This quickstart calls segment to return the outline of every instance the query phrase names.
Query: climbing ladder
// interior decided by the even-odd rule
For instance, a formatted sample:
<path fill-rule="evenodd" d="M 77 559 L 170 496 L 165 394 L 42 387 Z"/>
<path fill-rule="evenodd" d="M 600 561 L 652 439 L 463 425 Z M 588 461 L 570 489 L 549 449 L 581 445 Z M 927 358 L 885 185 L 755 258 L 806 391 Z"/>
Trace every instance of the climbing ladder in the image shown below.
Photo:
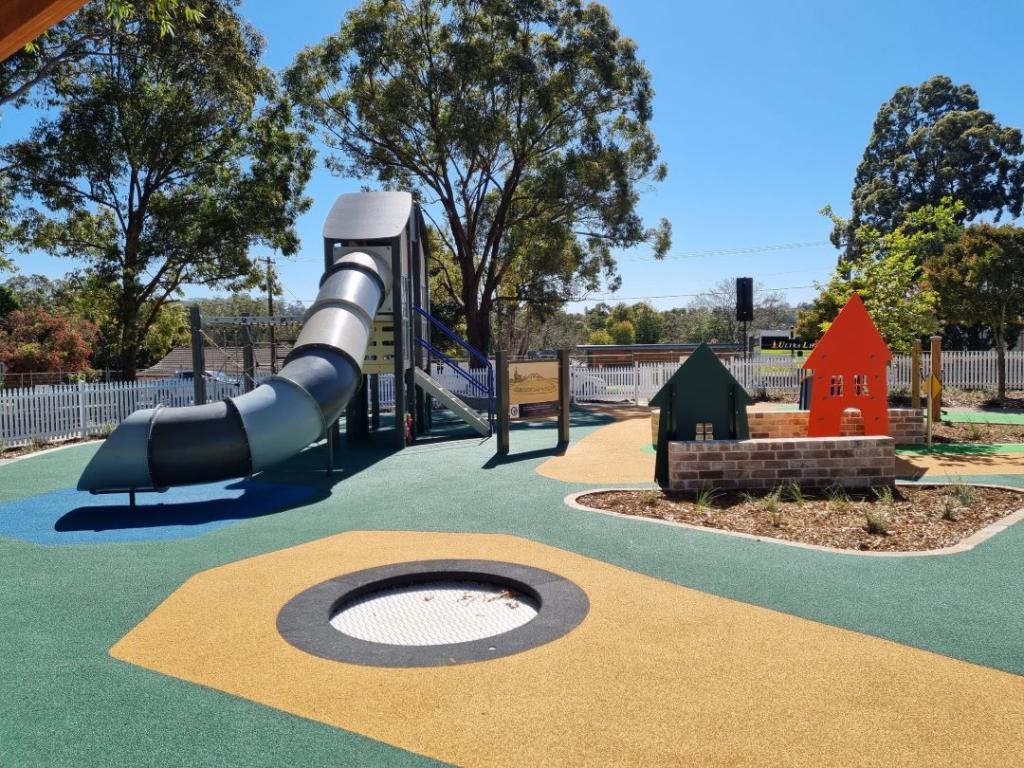
<path fill-rule="evenodd" d="M 417 367 L 414 371 L 415 384 L 440 402 L 455 415 L 483 436 L 490 436 L 493 432 L 495 413 L 495 379 L 493 366 L 484 354 L 472 347 L 443 323 L 421 307 L 413 306 L 414 310 L 430 322 L 431 326 L 437 329 L 467 352 L 470 358 L 487 371 L 486 383 L 480 381 L 456 361 L 425 339 L 417 336 L 415 340 L 432 357 L 447 366 L 469 385 L 468 389 L 473 399 L 487 400 L 487 419 L 483 418 L 472 406 L 437 382 L 429 373 Z"/>

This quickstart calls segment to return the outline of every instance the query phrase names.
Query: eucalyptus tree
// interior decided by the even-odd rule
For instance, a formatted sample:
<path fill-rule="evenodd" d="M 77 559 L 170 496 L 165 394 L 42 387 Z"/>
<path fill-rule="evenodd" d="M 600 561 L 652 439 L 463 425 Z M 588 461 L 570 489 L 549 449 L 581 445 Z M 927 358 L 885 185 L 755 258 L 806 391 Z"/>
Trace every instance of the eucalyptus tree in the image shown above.
<path fill-rule="evenodd" d="M 260 62 L 264 40 L 236 14 L 236 1 L 196 0 L 205 22 L 181 27 L 172 36 L 163 33 L 159 19 L 137 17 L 103 27 L 99 53 L 79 61 L 53 85 L 58 109 L 38 122 L 28 138 L 0 149 L 0 164 L 7 165 L 16 189 L 30 200 L 21 244 L 79 260 L 88 276 L 110 287 L 118 358 L 125 377 L 134 377 L 140 347 L 162 308 L 186 283 L 243 288 L 256 274 L 248 252 L 256 243 L 290 254 L 299 246 L 293 222 L 310 204 L 302 193 L 315 157 L 304 135 L 291 127 L 291 108 L 279 99 L 274 74 Z"/>
<path fill-rule="evenodd" d="M 105 25 L 115 26 L 140 17 L 154 21 L 160 25 L 161 34 L 173 35 L 181 23 L 197 23 L 204 17 L 200 8 L 188 0 L 142 0 L 138 3 L 127 0 L 106 0 L 91 2 L 51 27 L 46 33 L 15 53 L 0 62 L 0 106 L 7 104 L 22 106 L 34 95 L 42 99 L 49 93 L 52 82 L 66 73 L 68 67 L 91 55 L 102 55 L 103 29 Z"/>
<path fill-rule="evenodd" d="M 483 350 L 489 346 L 492 314 L 501 288 L 515 275 L 514 300 L 557 307 L 569 294 L 598 287 L 601 281 L 617 281 L 613 249 L 650 243 L 659 257 L 670 247 L 669 222 L 648 229 L 635 209 L 642 189 L 666 175 L 651 127 L 653 89 L 650 76 L 633 41 L 621 35 L 604 6 L 573 0 L 366 0 L 345 16 L 338 32 L 300 53 L 284 77 L 302 117 L 332 151 L 326 165 L 337 174 L 374 179 L 382 186 L 412 188 L 426 204 L 443 244 L 434 268 L 451 273 L 440 281 L 464 315 L 470 343 Z"/>

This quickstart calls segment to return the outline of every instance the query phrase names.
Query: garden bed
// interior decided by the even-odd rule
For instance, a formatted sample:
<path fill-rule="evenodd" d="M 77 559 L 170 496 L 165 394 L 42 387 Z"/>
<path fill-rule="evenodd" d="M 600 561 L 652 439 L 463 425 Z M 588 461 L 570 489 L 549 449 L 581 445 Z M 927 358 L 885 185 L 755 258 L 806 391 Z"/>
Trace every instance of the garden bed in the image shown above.
<path fill-rule="evenodd" d="M 936 422 L 933 428 L 933 440 L 938 443 L 964 443 L 1001 444 L 1024 443 L 1024 425 L 951 422 Z"/>
<path fill-rule="evenodd" d="M 1024 507 L 1024 495 L 1009 489 L 960 484 L 941 486 L 899 486 L 895 489 L 876 489 L 861 493 L 837 491 L 815 494 L 790 486 L 769 492 L 682 494 L 659 490 L 598 491 L 579 496 L 575 501 L 585 506 L 637 517 L 651 518 L 838 549 L 887 552 L 933 550 L 952 546 Z"/>

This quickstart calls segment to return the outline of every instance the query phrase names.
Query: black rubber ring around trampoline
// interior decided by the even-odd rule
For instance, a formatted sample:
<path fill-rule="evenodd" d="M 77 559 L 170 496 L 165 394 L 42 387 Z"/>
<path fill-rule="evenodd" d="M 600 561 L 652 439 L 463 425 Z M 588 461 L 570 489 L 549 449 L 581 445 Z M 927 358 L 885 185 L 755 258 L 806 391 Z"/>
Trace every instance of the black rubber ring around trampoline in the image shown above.
<path fill-rule="evenodd" d="M 288 602 L 277 615 L 277 629 L 284 639 L 297 648 L 322 658 L 366 666 L 397 667 L 447 666 L 488 660 L 529 650 L 562 637 L 581 623 L 589 611 L 589 600 L 581 588 L 566 579 L 548 571 L 519 564 L 486 560 L 453 559 L 408 562 L 372 568 L 342 575 L 307 589 Z M 522 626 L 482 639 L 442 645 L 404 646 L 366 641 L 344 634 L 329 623 L 341 606 L 363 595 L 391 588 L 435 581 L 476 581 L 508 587 L 533 598 L 538 604 L 538 614 Z"/>

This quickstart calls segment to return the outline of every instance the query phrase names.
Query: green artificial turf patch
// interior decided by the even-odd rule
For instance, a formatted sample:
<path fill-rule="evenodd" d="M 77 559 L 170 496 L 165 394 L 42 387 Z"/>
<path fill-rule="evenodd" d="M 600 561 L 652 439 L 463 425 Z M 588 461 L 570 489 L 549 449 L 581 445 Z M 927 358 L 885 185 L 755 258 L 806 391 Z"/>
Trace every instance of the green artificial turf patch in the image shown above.
<path fill-rule="evenodd" d="M 997 411 L 974 411 L 942 410 L 942 421 L 953 423 L 972 423 L 1014 425 L 1024 425 L 1024 413 L 1016 413 Z"/>
<path fill-rule="evenodd" d="M 899 455 L 916 456 L 939 455 L 982 455 L 1015 454 L 1024 453 L 1024 444 L 989 444 L 967 443 L 935 443 L 930 446 L 926 445 L 913 445 L 897 447 L 895 452 Z"/>

